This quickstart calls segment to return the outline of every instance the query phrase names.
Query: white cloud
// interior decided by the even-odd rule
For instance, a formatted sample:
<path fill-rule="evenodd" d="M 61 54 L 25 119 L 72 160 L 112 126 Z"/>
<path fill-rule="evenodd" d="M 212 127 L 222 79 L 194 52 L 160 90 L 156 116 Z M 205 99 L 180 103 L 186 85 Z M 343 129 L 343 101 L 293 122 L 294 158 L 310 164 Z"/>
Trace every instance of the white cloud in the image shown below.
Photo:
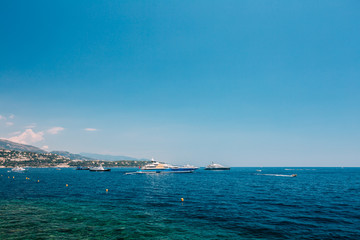
<path fill-rule="evenodd" d="M 13 135 L 18 135 L 22 132 L 20 131 L 15 131 L 17 132 L 13 132 L 8 135 L 15 136 Z"/>
<path fill-rule="evenodd" d="M 42 147 L 43 150 L 48 150 L 50 148 L 46 145 L 45 145 L 43 146 Z"/>
<path fill-rule="evenodd" d="M 97 131 L 97 129 L 93 128 L 86 128 L 83 130 L 88 131 Z"/>
<path fill-rule="evenodd" d="M 60 132 L 64 130 L 64 128 L 62 127 L 54 127 L 52 128 L 47 130 L 47 133 L 54 134 L 58 134 Z"/>
<path fill-rule="evenodd" d="M 6 122 L 6 124 L 5 122 L 6 126 L 13 126 L 15 124 L 12 122 Z"/>
<path fill-rule="evenodd" d="M 27 126 L 24 127 L 27 129 L 31 129 L 36 127 L 36 125 L 37 124 L 33 123 Z"/>
<path fill-rule="evenodd" d="M 26 129 L 24 132 L 17 136 L 16 136 L 9 138 L 8 139 L 8 140 L 19 143 L 24 144 L 30 144 L 38 142 L 44 140 L 44 136 L 43 138 L 44 132 L 42 131 L 36 133 L 31 129 Z"/>
<path fill-rule="evenodd" d="M 15 115 L 14 114 L 10 114 L 8 118 L 2 115 L 0 115 L 0 120 L 14 119 L 15 117 Z"/>

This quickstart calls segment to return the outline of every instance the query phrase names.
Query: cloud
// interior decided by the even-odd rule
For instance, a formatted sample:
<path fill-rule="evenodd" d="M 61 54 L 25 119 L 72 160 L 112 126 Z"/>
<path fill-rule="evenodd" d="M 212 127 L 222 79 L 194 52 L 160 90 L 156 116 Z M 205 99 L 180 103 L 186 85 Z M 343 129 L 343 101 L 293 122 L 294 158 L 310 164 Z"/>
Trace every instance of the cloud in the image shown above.
<path fill-rule="evenodd" d="M 42 147 L 43 150 L 48 150 L 50 148 L 46 145 L 45 145 L 43 146 Z"/>
<path fill-rule="evenodd" d="M 54 127 L 52 128 L 47 130 L 47 133 L 52 134 L 57 134 L 65 129 L 62 127 Z"/>
<path fill-rule="evenodd" d="M 17 132 L 13 132 L 8 135 L 10 135 L 15 136 L 13 135 L 18 135 L 22 132 L 20 131 L 15 131 Z"/>
<path fill-rule="evenodd" d="M 97 129 L 93 128 L 86 128 L 83 130 L 88 131 L 97 131 Z"/>
<path fill-rule="evenodd" d="M 8 118 L 9 119 L 14 119 L 15 117 L 15 115 L 14 114 L 10 114 Z M 0 115 L 0 120 L 7 120 L 7 117 L 6 117 L 2 115 Z"/>
<path fill-rule="evenodd" d="M 8 140 L 19 143 L 24 144 L 30 144 L 38 142 L 44 140 L 44 136 L 43 138 L 44 132 L 42 131 L 36 133 L 31 129 L 26 129 L 24 132 L 17 136 L 16 136 L 9 138 L 8 139 Z"/>
<path fill-rule="evenodd" d="M 15 124 L 12 122 L 6 122 L 6 124 L 5 122 L 6 126 L 13 126 Z"/>
<path fill-rule="evenodd" d="M 31 129 L 36 127 L 36 123 L 33 123 L 27 126 L 24 127 L 27 129 Z"/>

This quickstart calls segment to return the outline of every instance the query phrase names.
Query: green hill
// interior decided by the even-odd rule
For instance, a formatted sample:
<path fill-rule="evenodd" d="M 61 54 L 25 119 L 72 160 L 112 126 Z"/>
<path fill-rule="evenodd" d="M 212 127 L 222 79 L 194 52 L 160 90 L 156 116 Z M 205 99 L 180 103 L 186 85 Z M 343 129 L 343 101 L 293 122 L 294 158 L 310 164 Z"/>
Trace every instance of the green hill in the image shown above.
<path fill-rule="evenodd" d="M 47 153 L 47 152 L 39 148 L 29 145 L 22 144 L 18 143 L 3 139 L 0 139 L 0 149 L 14 150 L 19 151 L 23 151 L 39 153 Z"/>

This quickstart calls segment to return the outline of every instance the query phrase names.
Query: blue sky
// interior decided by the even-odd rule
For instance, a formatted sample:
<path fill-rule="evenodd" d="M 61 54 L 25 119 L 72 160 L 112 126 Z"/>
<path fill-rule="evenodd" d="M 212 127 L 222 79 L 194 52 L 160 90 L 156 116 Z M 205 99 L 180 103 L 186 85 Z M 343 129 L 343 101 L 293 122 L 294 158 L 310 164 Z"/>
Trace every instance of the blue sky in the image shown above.
<path fill-rule="evenodd" d="M 190 163 L 201 166 L 213 161 L 232 166 L 360 166 L 360 107 L 360 62 L 359 1 L 251 1 L 9 1 L 0 2 L 0 137 L 30 144 L 50 150 L 67 150 L 75 153 L 86 152 L 126 155 L 136 157 L 155 158 L 162 161 L 181 164 Z"/>

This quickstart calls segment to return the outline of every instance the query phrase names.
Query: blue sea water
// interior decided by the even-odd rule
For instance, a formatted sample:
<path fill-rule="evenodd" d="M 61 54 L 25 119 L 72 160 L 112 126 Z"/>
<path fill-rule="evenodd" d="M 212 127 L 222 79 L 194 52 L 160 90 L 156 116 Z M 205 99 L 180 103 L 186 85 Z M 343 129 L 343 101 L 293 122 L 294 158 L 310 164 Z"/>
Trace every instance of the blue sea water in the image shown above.
<path fill-rule="evenodd" d="M 115 168 L 110 172 L 77 171 L 73 169 L 38 169 L 34 168 L 22 173 L 7 172 L 10 169 L 0 169 L 0 239 L 336 239 L 360 239 L 360 168 L 294 168 L 290 170 L 283 168 L 262 168 L 262 172 L 257 172 L 255 168 L 233 168 L 229 171 L 206 171 L 201 169 L 191 174 L 124 175 L 132 169 Z M 297 177 L 288 177 L 292 174 L 297 174 Z"/>

